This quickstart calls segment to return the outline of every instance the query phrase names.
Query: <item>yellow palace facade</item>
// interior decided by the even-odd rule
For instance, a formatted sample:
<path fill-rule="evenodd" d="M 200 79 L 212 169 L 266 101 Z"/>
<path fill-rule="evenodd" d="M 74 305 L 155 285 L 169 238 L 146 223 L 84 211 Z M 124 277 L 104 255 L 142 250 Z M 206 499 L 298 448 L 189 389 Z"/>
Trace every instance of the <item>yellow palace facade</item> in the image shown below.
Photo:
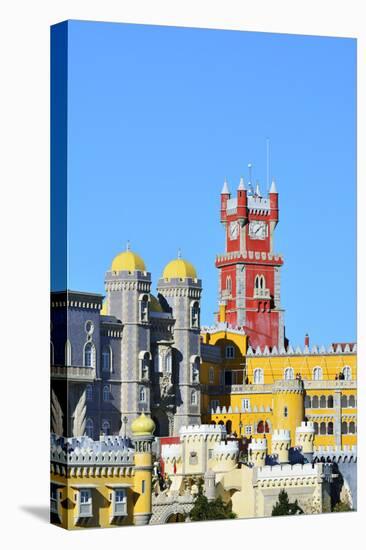
<path fill-rule="evenodd" d="M 229 433 L 248 437 L 266 437 L 270 447 L 272 434 L 275 429 L 289 429 L 291 434 L 291 445 L 295 447 L 296 429 L 304 420 L 313 422 L 315 430 L 315 447 L 325 450 L 330 449 L 352 448 L 356 443 L 357 436 L 356 355 L 356 344 L 333 344 L 327 348 L 308 347 L 293 349 L 289 346 L 279 351 L 275 346 L 271 351 L 267 348 L 254 350 L 247 346 L 247 337 L 244 331 L 228 328 L 222 323 L 210 329 L 203 329 L 201 335 L 201 411 L 203 423 L 225 425 Z"/>

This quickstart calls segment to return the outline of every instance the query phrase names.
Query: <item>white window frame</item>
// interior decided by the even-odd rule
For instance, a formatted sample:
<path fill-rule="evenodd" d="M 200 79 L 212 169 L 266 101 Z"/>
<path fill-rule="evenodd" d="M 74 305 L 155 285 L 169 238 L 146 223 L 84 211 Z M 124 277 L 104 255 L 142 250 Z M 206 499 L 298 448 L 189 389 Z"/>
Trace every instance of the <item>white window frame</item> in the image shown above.
<path fill-rule="evenodd" d="M 146 403 L 147 401 L 147 392 L 145 387 L 144 386 L 140 386 L 139 389 L 139 402 L 142 403 Z M 141 396 L 142 394 L 142 398 Z"/>
<path fill-rule="evenodd" d="M 87 341 L 84 346 L 83 351 L 83 366 L 86 367 L 91 368 L 95 368 L 95 359 L 96 355 L 95 346 L 93 342 L 89 341 Z M 90 361 L 90 365 L 86 365 L 86 348 L 89 347 L 90 345 L 91 352 Z"/>
<path fill-rule="evenodd" d="M 264 382 L 264 372 L 263 368 L 256 368 L 255 370 L 254 368 L 253 379 L 253 383 L 256 384 L 263 384 Z"/>
<path fill-rule="evenodd" d="M 112 517 L 118 517 L 127 516 L 128 512 L 127 505 L 127 492 L 125 488 L 120 488 L 118 487 L 113 490 L 111 494 L 112 510 Z M 121 494 L 121 499 L 120 497 Z"/>
<path fill-rule="evenodd" d="M 294 380 L 294 369 L 291 367 L 286 367 L 284 370 L 284 380 Z M 289 376 L 287 376 L 287 373 L 291 373 L 291 375 Z"/>
<path fill-rule="evenodd" d="M 67 339 L 65 345 L 65 366 L 71 366 L 72 364 L 72 349 L 71 344 L 69 339 Z"/>
<path fill-rule="evenodd" d="M 241 401 L 241 408 L 242 412 L 246 411 L 250 412 L 251 410 L 250 403 L 250 399 L 248 398 L 242 398 Z"/>
<path fill-rule="evenodd" d="M 235 347 L 232 345 L 227 345 L 225 351 L 225 355 L 227 359 L 234 359 L 235 357 Z"/>
<path fill-rule="evenodd" d="M 197 406 L 198 404 L 198 399 L 196 390 L 192 390 L 190 396 L 190 404 L 193 406 Z"/>
<path fill-rule="evenodd" d="M 213 384 L 215 379 L 215 372 L 214 367 L 210 367 L 209 370 L 209 383 Z"/>
<path fill-rule="evenodd" d="M 313 370 L 313 380 L 323 380 L 323 369 L 319 366 L 315 366 Z"/>
<path fill-rule="evenodd" d="M 85 489 L 81 488 L 80 490 L 79 488 L 78 499 L 78 516 L 79 518 L 83 518 L 92 517 L 92 496 L 91 489 Z M 84 496 L 86 496 L 88 500 L 84 500 Z"/>
<path fill-rule="evenodd" d="M 199 383 L 200 379 L 200 357 L 198 356 L 191 356 L 191 361 L 190 359 L 191 367 L 191 382 L 195 384 L 195 383 Z"/>
<path fill-rule="evenodd" d="M 352 369 L 349 365 L 345 365 L 342 370 L 343 376 L 344 374 L 344 379 L 345 381 L 349 381 L 352 380 Z M 350 374 L 348 374 L 346 376 L 346 372 Z"/>

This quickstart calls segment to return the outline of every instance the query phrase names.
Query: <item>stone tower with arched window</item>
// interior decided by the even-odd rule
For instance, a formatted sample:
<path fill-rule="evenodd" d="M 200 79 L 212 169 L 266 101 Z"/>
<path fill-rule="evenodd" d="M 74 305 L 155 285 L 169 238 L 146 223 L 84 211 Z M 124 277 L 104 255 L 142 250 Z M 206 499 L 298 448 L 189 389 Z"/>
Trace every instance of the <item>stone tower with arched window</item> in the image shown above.
<path fill-rule="evenodd" d="M 116 403 L 116 407 L 120 409 L 122 419 L 127 418 L 124 423 L 128 425 L 142 412 L 150 413 L 151 360 L 150 345 L 150 321 L 149 312 L 151 277 L 150 273 L 146 271 L 145 263 L 140 256 L 128 249 L 117 255 L 113 260 L 110 271 L 106 272 L 105 285 L 107 310 L 105 313 L 118 319 L 123 325 L 121 344 L 120 365 L 121 384 L 120 403 Z"/>
<path fill-rule="evenodd" d="M 197 277 L 196 271 L 193 265 L 179 257 L 167 264 L 158 283 L 158 290 L 160 301 L 165 305 L 165 309 L 171 312 L 175 320 L 173 331 L 173 380 L 175 400 L 174 426 L 170 428 L 171 433 L 178 433 L 181 426 L 199 424 L 201 420 L 200 409 L 200 302 L 202 288 L 201 282 Z"/>

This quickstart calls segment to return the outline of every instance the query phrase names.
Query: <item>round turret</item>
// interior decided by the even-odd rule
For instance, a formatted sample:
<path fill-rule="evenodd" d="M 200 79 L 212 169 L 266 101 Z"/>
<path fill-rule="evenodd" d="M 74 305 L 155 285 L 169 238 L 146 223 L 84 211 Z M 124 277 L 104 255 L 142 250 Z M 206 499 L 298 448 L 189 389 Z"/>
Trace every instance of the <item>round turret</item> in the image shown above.
<path fill-rule="evenodd" d="M 277 459 L 279 463 L 289 463 L 289 451 L 291 443 L 291 435 L 290 430 L 282 429 L 274 430 L 272 437 L 272 454 L 277 455 Z"/>
<path fill-rule="evenodd" d="M 313 422 L 306 422 L 302 421 L 300 426 L 296 427 L 296 446 L 301 447 L 301 451 L 304 456 L 311 461 L 314 450 L 314 446 L 315 430 Z"/>
<path fill-rule="evenodd" d="M 267 438 L 257 438 L 259 439 L 254 439 L 250 442 L 248 447 L 249 455 L 249 462 L 253 464 L 254 466 L 259 467 L 263 467 L 265 464 L 267 453 Z"/>

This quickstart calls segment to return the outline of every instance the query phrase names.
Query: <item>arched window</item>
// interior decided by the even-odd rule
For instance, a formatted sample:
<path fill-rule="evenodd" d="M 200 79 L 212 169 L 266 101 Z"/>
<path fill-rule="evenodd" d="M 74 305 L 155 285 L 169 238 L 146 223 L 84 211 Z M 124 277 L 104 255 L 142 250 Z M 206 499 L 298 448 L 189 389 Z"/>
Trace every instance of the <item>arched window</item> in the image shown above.
<path fill-rule="evenodd" d="M 261 434 L 265 432 L 265 425 L 263 420 L 260 420 L 257 425 L 257 434 Z"/>
<path fill-rule="evenodd" d="M 111 431 L 110 422 L 107 420 L 103 420 L 102 425 L 102 431 L 103 435 L 110 435 Z"/>
<path fill-rule="evenodd" d="M 95 367 L 95 350 L 94 346 L 91 342 L 87 342 L 84 347 L 84 366 L 87 367 Z"/>
<path fill-rule="evenodd" d="M 328 424 L 327 431 L 328 435 L 333 435 L 334 431 L 334 427 L 333 422 L 328 422 Z"/>
<path fill-rule="evenodd" d="M 315 422 L 313 423 L 314 429 L 314 431 L 316 435 L 319 433 L 319 426 L 317 422 Z"/>
<path fill-rule="evenodd" d="M 284 374 L 284 379 L 287 380 L 293 380 L 294 378 L 294 372 L 293 368 L 289 367 L 285 369 Z"/>
<path fill-rule="evenodd" d="M 326 408 L 326 398 L 323 394 L 320 398 L 319 405 L 320 408 Z"/>
<path fill-rule="evenodd" d="M 317 395 L 315 395 L 314 397 L 313 395 L 312 402 L 312 408 L 316 408 L 315 409 L 319 408 L 319 399 Z"/>
<path fill-rule="evenodd" d="M 323 378 L 323 372 L 321 367 L 315 367 L 313 370 L 313 380 L 322 380 Z"/>
<path fill-rule="evenodd" d="M 268 422 L 266 421 L 265 420 L 264 429 L 265 433 L 270 433 L 270 427 Z"/>
<path fill-rule="evenodd" d="M 260 287 L 261 289 L 265 289 L 265 279 L 263 275 L 261 275 L 260 280 Z"/>
<path fill-rule="evenodd" d="M 199 381 L 200 358 L 197 356 L 192 356 L 191 359 L 191 379 L 192 383 L 198 383 Z"/>
<path fill-rule="evenodd" d="M 93 398 L 93 388 L 92 384 L 87 384 L 86 389 L 86 400 L 91 401 Z"/>
<path fill-rule="evenodd" d="M 93 439 L 94 435 L 94 427 L 93 420 L 90 418 L 86 419 L 85 430 L 86 435 L 92 439 Z"/>
<path fill-rule="evenodd" d="M 346 435 L 348 432 L 348 426 L 347 422 L 343 421 L 345 422 L 342 422 L 341 427 L 341 433 L 342 435 Z"/>
<path fill-rule="evenodd" d="M 232 422 L 231 420 L 227 420 L 226 425 L 226 430 L 227 434 L 231 434 L 232 432 Z"/>
<path fill-rule="evenodd" d="M 140 379 L 143 380 L 149 380 L 150 376 L 150 364 L 151 356 L 150 352 L 145 351 L 141 351 L 139 354 L 140 372 Z M 159 371 L 161 367 L 162 369 L 162 362 L 163 358 L 162 358 L 159 353 L 159 359 L 158 357 L 159 365 Z M 161 365 L 160 363 L 161 360 Z"/>
<path fill-rule="evenodd" d="M 72 355 L 71 344 L 69 340 L 67 340 L 65 344 L 65 365 L 67 366 L 71 366 L 72 364 Z"/>
<path fill-rule="evenodd" d="M 140 296 L 139 301 L 139 316 L 140 322 L 144 322 L 144 323 L 149 321 L 149 299 L 148 295 L 145 294 Z"/>
<path fill-rule="evenodd" d="M 263 384 L 264 380 L 264 373 L 262 368 L 256 368 L 254 371 L 254 384 Z"/>
<path fill-rule="evenodd" d="M 166 354 L 165 359 L 165 369 L 168 374 L 171 374 L 172 372 L 172 353 L 171 349 L 169 349 Z"/>
<path fill-rule="evenodd" d="M 226 289 L 229 295 L 230 293 L 231 295 L 232 289 L 232 281 L 231 276 L 227 276 L 226 279 Z"/>
<path fill-rule="evenodd" d="M 197 405 L 197 392 L 194 390 L 192 390 L 191 393 L 191 405 Z"/>
<path fill-rule="evenodd" d="M 209 381 L 210 383 L 214 383 L 214 369 L 215 368 L 211 367 L 209 369 Z"/>
<path fill-rule="evenodd" d="M 341 407 L 344 408 L 348 408 L 348 400 L 347 395 L 342 394 L 344 395 L 341 396 Z"/>
<path fill-rule="evenodd" d="M 329 395 L 327 399 L 327 407 L 329 408 L 333 408 L 334 406 L 334 400 L 332 395 Z"/>
<path fill-rule="evenodd" d="M 355 401 L 355 397 L 354 395 L 350 395 L 348 401 L 348 407 L 350 408 L 354 408 L 356 406 Z"/>
<path fill-rule="evenodd" d="M 104 385 L 103 388 L 103 401 L 108 401 L 110 400 L 110 396 L 111 390 L 109 385 Z"/>
<path fill-rule="evenodd" d="M 139 401 L 143 403 L 147 402 L 146 401 L 146 388 L 143 386 L 142 385 L 139 389 Z"/>
<path fill-rule="evenodd" d="M 286 405 L 284 408 L 284 414 L 283 412 L 284 416 L 284 417 L 288 417 L 288 408 Z"/>
<path fill-rule="evenodd" d="M 349 366 L 344 366 L 342 370 L 344 378 L 344 380 L 350 381 L 352 378 L 352 374 L 351 367 Z"/>
<path fill-rule="evenodd" d="M 191 305 L 191 328 L 199 328 L 200 324 L 200 312 L 199 303 L 198 301 L 194 301 Z"/>
<path fill-rule="evenodd" d="M 348 430 L 349 434 L 355 434 L 356 432 L 355 426 L 355 422 L 351 421 L 352 422 L 349 422 L 348 428 L 349 428 Z"/>
<path fill-rule="evenodd" d="M 110 346 L 105 345 L 102 350 L 102 370 L 107 372 L 111 372 L 112 370 L 112 351 Z"/>
<path fill-rule="evenodd" d="M 320 433 L 321 435 L 325 435 L 326 433 L 326 424 L 325 422 L 321 422 L 320 425 Z"/>
<path fill-rule="evenodd" d="M 305 408 L 311 408 L 311 399 L 309 395 L 306 395 L 305 398 Z"/>

